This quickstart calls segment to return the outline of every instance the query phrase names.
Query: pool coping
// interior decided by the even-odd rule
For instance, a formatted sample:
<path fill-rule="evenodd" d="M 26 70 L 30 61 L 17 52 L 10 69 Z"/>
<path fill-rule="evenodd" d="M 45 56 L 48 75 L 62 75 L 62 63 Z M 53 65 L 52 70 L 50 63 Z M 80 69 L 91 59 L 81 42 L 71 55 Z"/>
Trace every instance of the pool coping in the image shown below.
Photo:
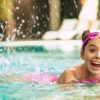
<path fill-rule="evenodd" d="M 19 46 L 23 47 L 28 46 L 28 47 L 31 46 L 35 46 L 38 47 L 36 46 L 41 47 L 42 46 L 45 50 L 50 51 L 54 51 L 59 50 L 65 52 L 69 52 L 76 49 L 81 49 L 81 44 L 82 44 L 81 40 L 32 40 L 28 41 L 14 41 L 0 42 L 0 47 L 19 47 L 17 46 L 21 47 Z"/>
<path fill-rule="evenodd" d="M 8 41 L 0 42 L 0 46 L 20 46 L 29 45 L 30 46 L 41 45 L 45 46 L 46 45 L 65 45 L 65 44 L 69 45 L 70 43 L 70 47 L 72 45 L 81 45 L 81 40 L 30 40 L 26 41 Z"/>

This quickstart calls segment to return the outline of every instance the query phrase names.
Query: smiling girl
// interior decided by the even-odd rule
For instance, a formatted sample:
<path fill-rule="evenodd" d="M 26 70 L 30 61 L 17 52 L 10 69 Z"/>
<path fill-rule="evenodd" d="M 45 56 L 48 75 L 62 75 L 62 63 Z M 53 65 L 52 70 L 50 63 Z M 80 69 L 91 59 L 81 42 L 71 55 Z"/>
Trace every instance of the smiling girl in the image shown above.
<path fill-rule="evenodd" d="M 100 81 L 100 33 L 98 32 L 90 32 L 87 30 L 88 31 L 84 31 L 82 35 L 82 40 L 83 42 L 80 54 L 81 57 L 84 61 L 84 63 L 80 65 L 75 67 L 68 70 L 65 70 L 61 75 L 58 80 L 58 84 L 74 83 L 75 82 L 88 83 L 92 82 L 99 83 Z"/>

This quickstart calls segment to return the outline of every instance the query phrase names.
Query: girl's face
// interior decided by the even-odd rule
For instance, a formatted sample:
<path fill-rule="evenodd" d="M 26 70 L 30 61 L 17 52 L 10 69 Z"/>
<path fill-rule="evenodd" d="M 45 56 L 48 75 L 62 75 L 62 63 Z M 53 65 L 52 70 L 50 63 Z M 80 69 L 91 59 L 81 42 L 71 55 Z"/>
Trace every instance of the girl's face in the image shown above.
<path fill-rule="evenodd" d="M 82 59 L 86 60 L 85 61 L 85 66 L 84 66 L 88 71 L 89 72 L 93 75 L 95 76 L 99 76 L 100 74 L 100 38 L 96 38 L 94 39 L 89 41 L 87 45 L 85 47 L 84 51 L 81 52 L 81 55 Z"/>

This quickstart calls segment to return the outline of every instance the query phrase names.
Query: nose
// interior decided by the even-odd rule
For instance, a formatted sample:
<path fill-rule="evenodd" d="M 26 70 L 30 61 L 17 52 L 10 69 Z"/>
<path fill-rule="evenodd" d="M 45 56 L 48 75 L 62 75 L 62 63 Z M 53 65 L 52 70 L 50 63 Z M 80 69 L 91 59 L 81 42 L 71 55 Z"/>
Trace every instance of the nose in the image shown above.
<path fill-rule="evenodd" d="M 99 58 L 100 58 L 100 51 L 98 52 L 97 53 L 96 57 Z"/>

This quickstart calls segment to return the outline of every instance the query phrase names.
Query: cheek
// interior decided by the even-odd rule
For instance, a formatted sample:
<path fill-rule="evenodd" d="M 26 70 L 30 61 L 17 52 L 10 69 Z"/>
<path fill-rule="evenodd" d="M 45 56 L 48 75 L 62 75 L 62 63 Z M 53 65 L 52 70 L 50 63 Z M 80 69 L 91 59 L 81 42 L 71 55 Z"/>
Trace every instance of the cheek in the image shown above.
<path fill-rule="evenodd" d="M 93 54 L 92 56 L 91 54 L 87 52 L 87 53 L 84 54 L 84 60 L 87 61 L 91 60 L 93 58 Z"/>

